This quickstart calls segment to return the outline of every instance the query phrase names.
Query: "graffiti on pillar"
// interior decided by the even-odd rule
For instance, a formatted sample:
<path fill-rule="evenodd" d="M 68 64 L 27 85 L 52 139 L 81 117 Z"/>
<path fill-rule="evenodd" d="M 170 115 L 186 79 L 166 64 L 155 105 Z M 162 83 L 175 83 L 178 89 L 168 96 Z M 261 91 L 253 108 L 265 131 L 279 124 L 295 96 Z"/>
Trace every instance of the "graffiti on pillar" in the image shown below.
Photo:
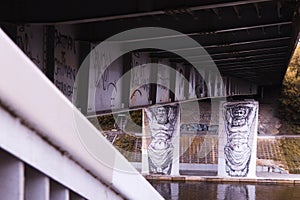
<path fill-rule="evenodd" d="M 175 133 L 177 125 L 179 122 L 179 110 L 178 105 L 174 106 L 162 106 L 150 108 L 145 109 L 146 114 L 148 121 L 150 129 L 151 137 L 151 141 L 149 145 L 147 151 L 148 151 L 149 169 L 150 173 L 166 174 L 170 175 L 171 173 L 173 157 L 174 146 L 172 142 L 172 139 Z"/>
<path fill-rule="evenodd" d="M 55 41 L 54 60 L 54 83 L 59 90 L 71 101 L 73 100 L 76 101 L 73 97 L 76 93 L 75 79 L 80 65 L 79 60 L 78 54 L 79 48 L 79 43 L 73 39 L 74 30 L 70 28 L 65 27 L 61 26 L 55 26 L 55 38 L 54 43 Z"/>
<path fill-rule="evenodd" d="M 27 24 L 25 24 L 17 26 L 16 42 L 17 44 L 24 52 L 36 65 L 40 69 L 44 72 L 45 72 L 43 60 L 43 51 L 44 45 L 43 41 L 44 27 L 42 26 L 35 26 Z"/>
<path fill-rule="evenodd" d="M 151 66 L 147 63 L 151 63 L 151 59 L 149 53 L 142 53 L 134 52 L 136 53 L 132 53 L 132 67 L 131 71 L 130 90 L 130 107 L 145 105 L 149 105 L 150 103 L 150 95 L 149 97 L 150 90 L 150 86 L 149 81 L 150 83 Z"/>
<path fill-rule="evenodd" d="M 123 71 L 123 62 L 122 57 L 115 60 L 113 60 L 115 52 L 107 51 L 104 52 L 99 50 L 96 43 L 91 43 L 91 50 L 89 59 L 90 63 L 89 72 L 89 81 L 88 102 L 88 106 L 87 110 L 89 114 L 90 113 L 114 109 L 118 109 L 122 107 L 122 90 L 121 83 L 120 79 L 122 75 Z"/>
<path fill-rule="evenodd" d="M 226 133 L 227 137 L 227 142 L 224 148 L 225 159 L 226 165 L 226 173 L 230 176 L 242 177 L 247 176 L 249 169 L 249 165 L 251 154 L 251 148 L 248 143 L 251 127 L 253 123 L 257 108 L 256 104 L 249 102 L 243 103 L 225 103 L 223 108 L 224 114 L 223 112 Z"/>

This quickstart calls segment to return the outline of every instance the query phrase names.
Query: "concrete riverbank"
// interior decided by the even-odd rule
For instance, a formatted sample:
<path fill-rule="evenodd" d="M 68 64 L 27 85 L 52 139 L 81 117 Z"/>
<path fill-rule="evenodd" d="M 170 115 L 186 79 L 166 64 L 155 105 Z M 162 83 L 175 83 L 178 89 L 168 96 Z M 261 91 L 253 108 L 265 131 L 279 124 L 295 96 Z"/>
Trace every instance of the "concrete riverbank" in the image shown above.
<path fill-rule="evenodd" d="M 257 177 L 253 178 L 244 178 L 240 177 L 236 178 L 235 177 L 227 178 L 220 177 L 211 175 L 211 173 L 206 174 L 202 173 L 202 176 L 190 175 L 169 176 L 163 175 L 144 175 L 144 176 L 147 180 L 151 182 L 153 180 L 168 181 L 179 182 L 177 181 L 186 182 L 193 182 L 191 181 L 200 182 L 213 182 L 222 183 L 231 182 L 252 183 L 257 183 L 278 184 L 300 184 L 300 174 L 285 174 L 271 173 L 259 172 L 261 173 L 257 173 Z"/>

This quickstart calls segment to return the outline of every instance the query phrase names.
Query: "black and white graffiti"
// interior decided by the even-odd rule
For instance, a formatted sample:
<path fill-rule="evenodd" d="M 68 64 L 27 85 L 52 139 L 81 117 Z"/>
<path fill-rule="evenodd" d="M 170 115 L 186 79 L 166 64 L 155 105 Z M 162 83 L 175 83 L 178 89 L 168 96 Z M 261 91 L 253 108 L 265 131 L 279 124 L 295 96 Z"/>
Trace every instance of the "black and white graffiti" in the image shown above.
<path fill-rule="evenodd" d="M 225 130 L 227 137 L 227 142 L 224 148 L 225 159 L 226 163 L 226 172 L 229 176 L 242 177 L 247 176 L 249 169 L 249 164 L 251 156 L 251 149 L 248 143 L 250 131 L 252 125 L 255 117 L 257 108 L 256 104 L 249 102 L 244 102 L 236 103 L 230 102 L 232 103 L 225 103 L 223 109 L 224 113 Z"/>
<path fill-rule="evenodd" d="M 120 79 L 122 75 L 122 64 L 123 60 L 120 58 L 113 60 L 114 56 L 114 52 L 106 51 L 108 52 L 103 52 L 98 49 L 96 43 L 92 43 L 91 48 L 89 64 L 90 64 L 89 71 L 89 83 L 88 106 L 87 110 L 89 114 L 90 113 L 114 109 L 118 109 L 122 107 L 122 92 L 121 81 Z"/>
<path fill-rule="evenodd" d="M 54 65 L 54 83 L 59 90 L 71 101 L 76 102 L 76 92 L 77 90 L 75 82 L 76 77 L 80 64 L 78 55 L 79 47 L 80 47 L 79 42 L 74 41 L 74 31 L 72 28 L 60 26 L 55 26 L 55 34 Z"/>
<path fill-rule="evenodd" d="M 176 127 L 179 122 L 179 112 L 178 105 L 174 106 L 163 106 L 145 109 L 149 124 L 150 128 L 151 136 L 151 141 L 147 148 L 148 153 L 149 169 L 150 173 L 167 174 L 171 174 L 173 154 L 174 148 L 172 141 Z"/>
<path fill-rule="evenodd" d="M 46 72 L 45 65 L 43 58 L 44 44 L 44 37 L 43 39 L 44 31 L 44 27 L 42 26 L 36 26 L 27 24 L 17 25 L 16 44 L 17 42 L 17 44 L 31 60 L 35 63 L 37 67 L 43 71 L 44 73 Z"/>
<path fill-rule="evenodd" d="M 130 71 L 131 75 L 130 86 L 130 107 L 145 105 L 149 105 L 150 103 L 150 95 L 149 97 L 150 89 L 150 85 L 151 63 L 151 58 L 149 53 L 140 53 L 134 52 L 136 53 L 132 53 L 132 68 Z"/>

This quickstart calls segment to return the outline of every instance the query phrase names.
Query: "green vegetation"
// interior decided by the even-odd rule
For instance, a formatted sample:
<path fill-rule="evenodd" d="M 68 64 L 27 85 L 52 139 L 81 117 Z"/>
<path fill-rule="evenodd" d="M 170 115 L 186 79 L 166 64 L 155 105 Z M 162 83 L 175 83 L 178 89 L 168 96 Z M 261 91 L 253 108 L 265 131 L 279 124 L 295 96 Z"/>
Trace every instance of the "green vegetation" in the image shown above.
<path fill-rule="evenodd" d="M 114 128 L 114 124 L 115 122 L 114 118 L 112 114 L 108 114 L 110 115 L 99 116 L 97 117 L 98 123 L 101 129 L 104 130 L 110 130 Z"/>
<path fill-rule="evenodd" d="M 142 140 L 141 139 L 140 137 L 136 137 L 128 134 L 119 134 L 114 144 L 114 145 L 126 159 L 132 162 L 141 162 L 141 143 L 138 142 Z"/>
<path fill-rule="evenodd" d="M 281 140 L 280 141 L 280 145 L 282 154 L 284 155 L 289 169 L 289 173 L 296 174 L 300 174 L 300 139 L 294 138 L 286 138 Z"/>
<path fill-rule="evenodd" d="M 126 128 L 125 128 L 127 132 L 132 132 L 141 133 L 142 131 L 142 110 L 137 110 L 133 111 L 130 111 L 128 116 L 127 117 L 127 124 Z"/>
<path fill-rule="evenodd" d="M 298 45 L 292 58 L 284 79 L 280 101 L 280 107 L 279 114 L 281 119 L 282 125 L 281 132 L 285 134 L 300 134 L 300 45 Z"/>
<path fill-rule="evenodd" d="M 137 138 L 134 136 L 127 134 L 120 134 L 122 135 L 118 135 L 118 136 L 115 142 L 114 141 L 114 146 L 115 146 L 123 150 L 127 151 L 132 152 L 136 151 L 136 142 Z"/>
<path fill-rule="evenodd" d="M 133 111 L 130 111 L 129 114 L 128 113 L 126 117 L 127 123 L 125 130 L 126 132 L 130 132 L 141 133 L 142 131 L 142 110 L 137 110 Z M 115 128 L 114 124 L 117 117 L 117 115 L 115 116 L 111 114 L 106 114 L 108 115 L 98 116 L 99 117 L 89 119 L 90 121 L 97 129 L 105 131 L 114 129 Z"/>

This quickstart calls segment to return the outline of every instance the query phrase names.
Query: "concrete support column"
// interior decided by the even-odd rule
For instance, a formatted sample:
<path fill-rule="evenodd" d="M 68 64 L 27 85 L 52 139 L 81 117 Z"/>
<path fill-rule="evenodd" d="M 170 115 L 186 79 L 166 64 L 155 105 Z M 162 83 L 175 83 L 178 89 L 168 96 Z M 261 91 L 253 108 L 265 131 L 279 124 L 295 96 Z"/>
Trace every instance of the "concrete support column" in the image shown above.
<path fill-rule="evenodd" d="M 219 129 L 218 172 L 218 176 L 223 177 L 245 177 L 252 178 L 256 177 L 257 134 L 258 116 L 258 102 L 254 101 L 242 101 L 240 102 L 224 102 L 220 104 L 220 112 Z"/>
<path fill-rule="evenodd" d="M 142 155 L 142 173 L 147 174 L 179 175 L 179 152 L 180 130 L 180 115 L 179 104 L 163 106 L 155 106 L 148 108 L 143 109 L 143 120 Z"/>
<path fill-rule="evenodd" d="M 141 173 L 144 174 L 149 174 L 149 170 L 148 155 L 147 147 L 148 147 L 147 143 L 151 138 L 149 131 L 146 131 L 146 125 L 147 127 L 146 120 L 145 122 L 146 116 L 145 109 L 142 109 L 142 142 L 142 166 Z"/>

